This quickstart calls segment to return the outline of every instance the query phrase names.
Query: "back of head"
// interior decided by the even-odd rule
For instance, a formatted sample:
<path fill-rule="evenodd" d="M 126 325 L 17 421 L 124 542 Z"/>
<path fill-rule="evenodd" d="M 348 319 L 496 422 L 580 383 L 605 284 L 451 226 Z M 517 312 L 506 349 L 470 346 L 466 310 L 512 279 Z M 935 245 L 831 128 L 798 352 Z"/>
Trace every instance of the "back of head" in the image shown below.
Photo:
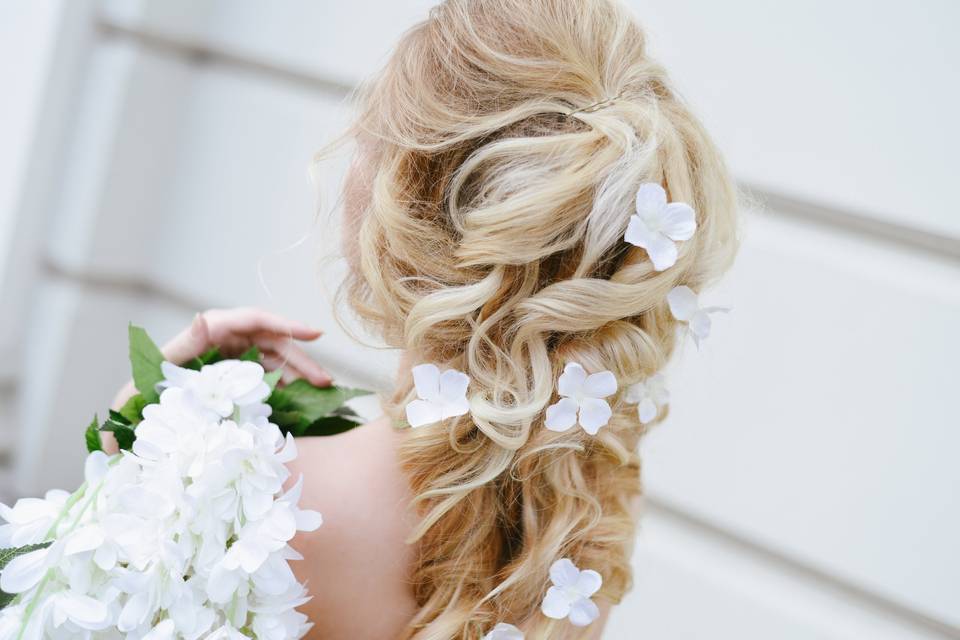
<path fill-rule="evenodd" d="M 595 437 L 579 429 L 559 433 L 543 428 L 545 409 L 554 401 L 557 379 L 567 362 L 579 362 L 589 371 L 612 370 L 622 389 L 662 369 L 675 347 L 677 323 L 667 305 L 667 293 L 678 284 L 698 290 L 728 267 L 736 250 L 736 194 L 722 161 L 703 129 L 674 92 L 663 69 L 647 56 L 643 32 L 627 11 L 611 0 L 447 0 L 404 36 L 383 70 L 360 90 L 360 112 L 352 130 L 363 151 L 370 188 L 355 222 L 357 237 L 345 290 L 354 309 L 393 345 L 424 361 L 469 374 L 471 413 L 411 431 L 401 454 L 423 521 L 416 534 L 420 551 L 413 584 L 420 609 L 405 637 L 421 639 L 479 638 L 499 620 L 525 626 L 528 638 L 583 638 L 588 631 L 539 614 L 551 564 L 563 556 L 604 576 L 599 598 L 617 603 L 630 585 L 629 555 L 635 530 L 629 507 L 640 491 L 638 440 L 644 429 L 620 393 L 609 398 L 614 415 Z M 659 182 L 673 201 L 687 202 L 696 211 L 697 233 L 681 244 L 675 266 L 656 272 L 646 251 L 623 241 L 639 185 Z M 411 378 L 400 379 L 387 409 L 398 421 L 413 393 Z"/>

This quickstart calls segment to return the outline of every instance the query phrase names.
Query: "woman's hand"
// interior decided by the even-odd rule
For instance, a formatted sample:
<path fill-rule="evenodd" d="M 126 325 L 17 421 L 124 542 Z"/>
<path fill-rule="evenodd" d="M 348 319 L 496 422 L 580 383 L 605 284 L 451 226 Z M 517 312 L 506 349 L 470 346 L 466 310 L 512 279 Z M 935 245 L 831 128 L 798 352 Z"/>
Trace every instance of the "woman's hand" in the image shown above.
<path fill-rule="evenodd" d="M 160 349 L 167 361 L 182 364 L 214 347 L 219 347 L 224 356 L 236 357 L 252 346 L 257 346 L 262 354 L 264 367 L 271 370 L 282 367 L 284 382 L 302 377 L 315 386 L 329 386 L 332 381 L 332 377 L 298 346 L 295 341 L 312 341 L 321 336 L 322 332 L 295 321 L 255 308 L 222 309 L 210 310 L 197 315 L 192 324 L 181 332 Z M 131 380 L 115 397 L 113 408 L 119 409 L 136 391 Z"/>

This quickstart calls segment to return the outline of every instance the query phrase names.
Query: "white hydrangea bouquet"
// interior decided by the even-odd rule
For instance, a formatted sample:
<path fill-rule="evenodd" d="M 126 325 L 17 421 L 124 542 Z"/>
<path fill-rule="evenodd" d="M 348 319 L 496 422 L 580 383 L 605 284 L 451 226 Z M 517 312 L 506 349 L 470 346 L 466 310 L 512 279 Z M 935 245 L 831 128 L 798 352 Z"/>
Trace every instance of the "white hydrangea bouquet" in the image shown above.
<path fill-rule="evenodd" d="M 285 464 L 297 456 L 294 436 L 336 434 L 361 424 L 345 400 L 370 392 L 333 386 L 317 388 L 302 380 L 278 387 L 281 371 L 264 373 L 256 347 L 236 359 L 224 359 L 215 348 L 182 368 L 167 362 L 143 329 L 130 326 L 130 355 L 137 394 L 101 425 L 96 418 L 86 430 L 85 481 L 73 494 L 53 489 L 42 498 L 21 498 L 13 508 L 0 504 L 0 574 L 0 640 L 54 638 L 166 639 L 301 638 L 312 625 L 296 608 L 309 599 L 287 562 L 302 558 L 288 543 L 298 531 L 313 531 L 323 522 L 319 513 L 298 508 L 302 477 L 283 491 L 290 475 Z M 121 451 L 109 456 L 102 448 L 101 431 L 112 431 Z"/>

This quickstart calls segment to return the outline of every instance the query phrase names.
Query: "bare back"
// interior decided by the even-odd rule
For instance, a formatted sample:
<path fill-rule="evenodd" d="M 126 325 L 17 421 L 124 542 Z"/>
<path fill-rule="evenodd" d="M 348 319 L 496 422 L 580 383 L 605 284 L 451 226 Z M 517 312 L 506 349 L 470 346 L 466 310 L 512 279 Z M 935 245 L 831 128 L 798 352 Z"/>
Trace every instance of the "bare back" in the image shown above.
<path fill-rule="evenodd" d="M 303 473 L 304 485 L 301 507 L 315 509 L 323 514 L 324 524 L 312 533 L 299 533 L 292 544 L 306 559 L 292 563 L 299 580 L 306 581 L 312 600 L 301 608 L 315 625 L 307 637 L 328 640 L 380 640 L 398 637 L 417 609 L 408 580 L 416 547 L 405 542 L 413 521 L 408 511 L 411 495 L 397 461 L 396 446 L 402 436 L 384 416 L 352 431 L 332 437 L 310 437 L 297 440 L 299 456 L 289 465 L 294 478 Z"/>

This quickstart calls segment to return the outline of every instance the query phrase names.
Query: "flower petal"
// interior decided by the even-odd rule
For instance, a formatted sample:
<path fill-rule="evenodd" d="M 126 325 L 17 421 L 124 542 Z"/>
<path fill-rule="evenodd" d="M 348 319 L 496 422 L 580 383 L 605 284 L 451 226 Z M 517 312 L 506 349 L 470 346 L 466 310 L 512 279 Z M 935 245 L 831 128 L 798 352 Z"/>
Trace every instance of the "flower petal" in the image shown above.
<path fill-rule="evenodd" d="M 610 371 L 607 370 L 591 374 L 586 379 L 583 386 L 583 391 L 584 395 L 595 398 L 604 398 L 613 394 L 616 392 L 618 384 L 615 375 Z"/>
<path fill-rule="evenodd" d="M 150 593 L 145 589 L 131 594 L 121 610 L 117 623 L 117 629 L 122 632 L 128 632 L 132 631 L 144 623 L 151 612 L 150 607 Z"/>
<path fill-rule="evenodd" d="M 457 402 L 461 400 L 465 397 L 470 380 L 469 375 L 454 369 L 448 369 L 439 376 L 439 396 L 445 401 L 451 403 Z"/>
<path fill-rule="evenodd" d="M 588 598 L 597 592 L 602 587 L 602 576 L 597 572 L 590 569 L 580 571 L 574 589 L 582 596 Z"/>
<path fill-rule="evenodd" d="M 440 372 L 436 365 L 430 363 L 426 363 L 415 366 L 411 369 L 417 395 L 420 399 L 427 400 L 436 400 L 439 395 L 439 390 Z"/>
<path fill-rule="evenodd" d="M 552 584 L 559 587 L 573 587 L 577 582 L 580 572 L 574 563 L 568 558 L 564 558 L 556 561 L 552 564 L 549 570 L 549 574 Z"/>
<path fill-rule="evenodd" d="M 64 554 L 68 556 L 96 549 L 103 544 L 104 538 L 100 525 L 92 524 L 78 528 L 66 538 L 66 543 Z"/>
<path fill-rule="evenodd" d="M 10 594 L 17 594 L 28 590 L 38 583 L 47 570 L 50 546 L 18 556 L 9 562 L 0 573 L 0 590 Z"/>
<path fill-rule="evenodd" d="M 672 315 L 678 320 L 686 322 L 690 320 L 699 309 L 698 296 L 688 286 L 676 286 L 667 294 L 667 299 Z"/>
<path fill-rule="evenodd" d="M 582 598 L 572 603 L 570 609 L 569 620 L 572 625 L 580 627 L 587 626 L 599 616 L 599 609 L 595 603 L 588 598 Z"/>
<path fill-rule="evenodd" d="M 300 510 L 298 509 L 295 514 L 296 523 L 296 527 L 298 531 L 310 532 L 315 530 L 321 526 L 323 522 L 322 515 L 318 512 L 314 510 Z"/>
<path fill-rule="evenodd" d="M 637 215 L 632 215 L 629 220 L 627 228 L 624 234 L 624 240 L 629 243 L 642 248 L 645 248 L 651 244 L 657 232 L 650 230 L 646 223 Z"/>
<path fill-rule="evenodd" d="M 559 377 L 557 386 L 559 395 L 570 397 L 576 396 L 581 393 L 587 374 L 584 368 L 579 363 L 571 362 L 566 364 L 563 372 Z"/>
<path fill-rule="evenodd" d="M 57 595 L 55 607 L 72 622 L 83 629 L 92 630 L 98 630 L 104 627 L 108 621 L 108 610 L 105 604 L 91 597 L 77 593 L 67 591 Z"/>
<path fill-rule="evenodd" d="M 624 393 L 624 401 L 628 403 L 638 403 L 647 398 L 649 394 L 646 381 L 642 381 L 629 386 Z"/>
<path fill-rule="evenodd" d="M 689 325 L 691 330 L 696 338 L 703 340 L 709 336 L 712 324 L 709 314 L 701 310 L 696 312 L 690 320 Z"/>
<path fill-rule="evenodd" d="M 87 456 L 84 466 L 84 477 L 89 487 L 100 482 L 106 474 L 108 467 L 108 456 L 102 451 L 94 451 Z"/>
<path fill-rule="evenodd" d="M 658 407 L 651 398 L 647 397 L 640 401 L 638 405 L 638 416 L 641 423 L 646 424 L 654 420 L 658 413 Z"/>
<path fill-rule="evenodd" d="M 688 204 L 681 202 L 676 202 L 666 205 L 666 206 L 660 230 L 665 235 L 671 239 L 677 241 L 684 241 L 689 239 L 694 233 L 697 227 L 695 220 L 695 212 Z"/>
<path fill-rule="evenodd" d="M 667 196 L 663 187 L 659 183 L 650 182 L 641 184 L 637 192 L 635 202 L 637 212 L 642 214 L 659 215 L 660 210 L 666 206 L 667 202 Z"/>
<path fill-rule="evenodd" d="M 664 271 L 675 264 L 678 256 L 678 252 L 675 242 L 661 233 L 651 235 L 650 241 L 646 247 L 647 252 L 656 271 Z"/>
<path fill-rule="evenodd" d="M 441 418 L 446 419 L 467 414 L 470 410 L 470 402 L 465 398 L 461 398 L 455 402 L 444 402 L 441 409 Z"/>
<path fill-rule="evenodd" d="M 410 426 L 414 428 L 433 423 L 442 421 L 442 407 L 436 403 L 421 399 L 410 401 L 406 406 L 406 417 Z"/>
<path fill-rule="evenodd" d="M 612 415 L 612 411 L 609 405 L 605 400 L 594 398 L 584 398 L 580 405 L 579 420 L 580 425 L 589 435 L 596 435 L 599 429 L 608 423 Z"/>
<path fill-rule="evenodd" d="M 176 628 L 174 620 L 170 619 L 165 619 L 157 624 L 148 632 L 142 636 L 142 640 L 171 640 L 176 637 Z"/>
<path fill-rule="evenodd" d="M 484 636 L 483 640 L 524 640 L 523 634 L 515 625 L 500 622 L 493 629 Z"/>
<path fill-rule="evenodd" d="M 544 424 L 546 428 L 553 431 L 562 432 L 568 430 L 576 424 L 579 405 L 576 401 L 571 398 L 561 398 L 558 402 L 551 405 L 546 409 L 545 422 Z"/>
<path fill-rule="evenodd" d="M 541 605 L 541 611 L 546 616 L 555 619 L 562 619 L 569 615 L 571 608 L 571 602 L 566 593 L 562 588 L 552 586 L 548 590 Z"/>

